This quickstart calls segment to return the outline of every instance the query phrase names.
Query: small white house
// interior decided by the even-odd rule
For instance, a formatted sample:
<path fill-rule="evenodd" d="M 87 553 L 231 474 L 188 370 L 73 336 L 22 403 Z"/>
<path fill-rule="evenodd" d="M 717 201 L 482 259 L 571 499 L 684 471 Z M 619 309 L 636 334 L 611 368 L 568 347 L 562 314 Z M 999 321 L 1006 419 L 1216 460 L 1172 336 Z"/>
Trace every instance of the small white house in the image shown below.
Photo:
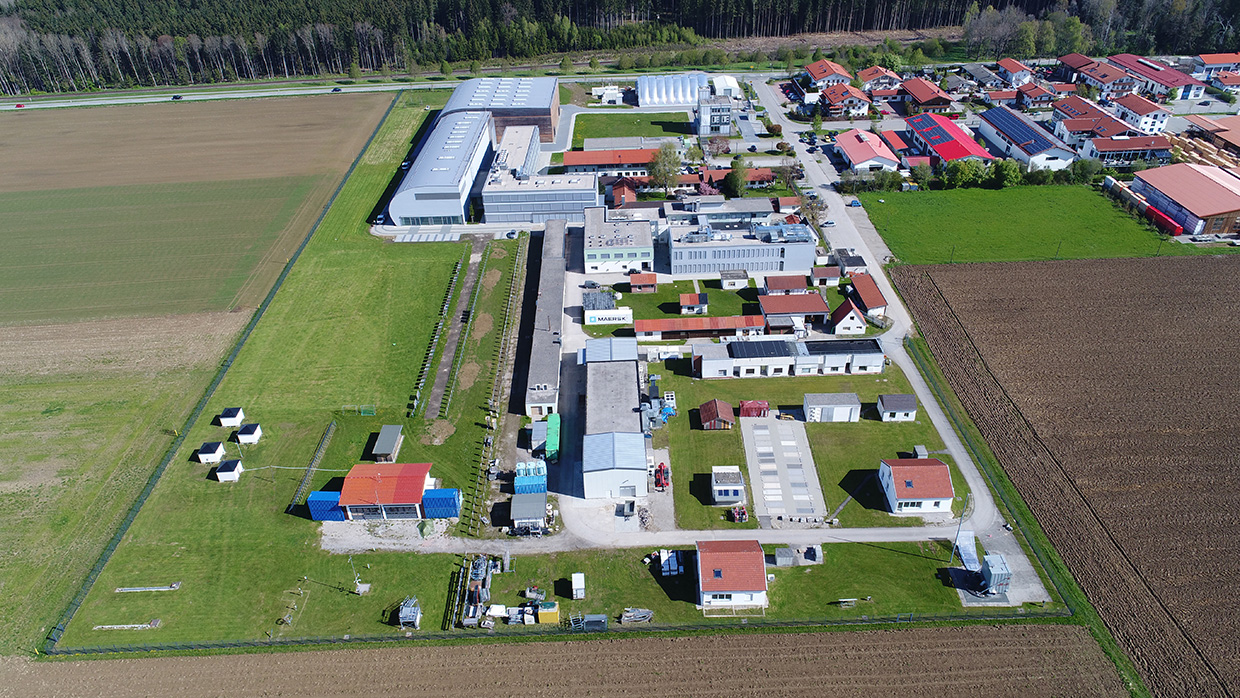
<path fill-rule="evenodd" d="M 805 417 L 807 422 L 858 422 L 860 418 L 861 404 L 858 396 L 854 393 L 806 393 L 803 404 Z"/>
<path fill-rule="evenodd" d="M 886 498 L 889 512 L 895 515 L 907 515 L 950 514 L 954 491 L 948 466 L 938 459 L 930 458 L 912 458 L 908 459 L 885 459 L 880 462 L 879 481 Z"/>
<path fill-rule="evenodd" d="M 891 422 L 912 421 L 916 419 L 917 403 L 915 395 L 907 394 L 878 395 L 877 408 L 882 421 Z"/>
<path fill-rule="evenodd" d="M 713 608 L 765 608 L 768 604 L 768 592 L 764 553 L 758 540 L 701 541 L 697 542 L 699 603 L 705 612 Z"/>
<path fill-rule="evenodd" d="M 256 444 L 260 441 L 262 434 L 261 426 L 257 423 L 241 425 L 237 433 L 237 439 L 238 443 L 247 445 L 252 444 Z"/>
<path fill-rule="evenodd" d="M 223 410 L 218 417 L 220 426 L 227 427 L 237 427 L 241 426 L 244 420 L 245 416 L 243 409 L 239 407 L 231 407 Z"/>
<path fill-rule="evenodd" d="M 712 502 L 717 505 L 732 505 L 742 503 L 746 500 L 744 480 L 739 466 L 713 466 L 711 476 Z"/>
<path fill-rule="evenodd" d="M 720 275 L 721 287 L 726 290 L 737 290 L 749 287 L 749 276 L 747 272 L 743 270 L 721 270 Z"/>
<path fill-rule="evenodd" d="M 847 299 L 831 313 L 831 332 L 836 335 L 856 335 L 865 334 L 867 327 L 867 323 L 862 312 L 851 299 Z"/>
<path fill-rule="evenodd" d="M 245 470 L 241 460 L 231 459 L 223 462 L 215 468 L 216 479 L 220 482 L 237 482 L 241 473 Z"/>
<path fill-rule="evenodd" d="M 225 454 L 224 444 L 221 442 L 204 442 L 197 451 L 196 459 L 200 463 L 208 464 L 219 463 Z"/>

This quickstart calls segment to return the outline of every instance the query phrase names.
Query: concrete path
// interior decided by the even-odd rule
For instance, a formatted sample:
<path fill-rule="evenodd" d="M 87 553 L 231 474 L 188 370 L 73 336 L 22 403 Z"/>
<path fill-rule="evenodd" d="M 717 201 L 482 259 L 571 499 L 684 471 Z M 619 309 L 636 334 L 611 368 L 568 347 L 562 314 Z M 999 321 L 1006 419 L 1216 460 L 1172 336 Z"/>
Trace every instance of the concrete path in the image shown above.
<path fill-rule="evenodd" d="M 468 310 L 473 291 L 479 276 L 479 266 L 486 243 L 485 238 L 473 237 L 468 264 L 458 288 L 458 298 L 448 318 L 449 324 L 447 331 L 443 336 L 444 346 L 430 395 L 428 396 L 424 416 L 429 420 L 437 420 L 460 342 L 460 337 L 464 324 L 463 314 Z"/>

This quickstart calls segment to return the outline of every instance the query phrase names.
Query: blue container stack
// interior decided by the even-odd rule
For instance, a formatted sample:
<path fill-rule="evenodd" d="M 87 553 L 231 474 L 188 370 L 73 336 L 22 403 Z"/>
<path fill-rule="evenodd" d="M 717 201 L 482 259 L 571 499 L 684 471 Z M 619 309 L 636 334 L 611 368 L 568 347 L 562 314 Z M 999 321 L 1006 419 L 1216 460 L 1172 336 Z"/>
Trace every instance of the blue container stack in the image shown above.
<path fill-rule="evenodd" d="M 463 498 L 460 489 L 432 489 L 424 491 L 422 499 L 422 505 L 425 518 L 434 519 L 459 517 Z"/>
<path fill-rule="evenodd" d="M 346 521 L 345 511 L 339 506 L 340 492 L 328 491 L 312 491 L 307 498 L 307 504 L 312 520 L 319 521 Z"/>
<path fill-rule="evenodd" d="M 516 494 L 543 493 L 547 491 L 547 470 L 545 461 L 538 460 L 529 462 L 518 462 L 515 469 L 514 490 Z"/>

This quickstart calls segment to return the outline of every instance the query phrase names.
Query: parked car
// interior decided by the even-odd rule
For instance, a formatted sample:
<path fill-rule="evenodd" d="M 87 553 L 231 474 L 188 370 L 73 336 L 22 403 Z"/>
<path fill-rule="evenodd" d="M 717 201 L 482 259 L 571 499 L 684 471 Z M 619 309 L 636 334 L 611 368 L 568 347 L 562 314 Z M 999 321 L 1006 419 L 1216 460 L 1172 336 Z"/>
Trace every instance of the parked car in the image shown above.
<path fill-rule="evenodd" d="M 333 93 L 338 93 L 342 92 L 342 88 L 338 87 L 334 87 L 331 91 Z"/>
<path fill-rule="evenodd" d="M 854 199 L 850 201 L 847 205 L 850 207 L 861 207 L 862 205 L 859 200 Z"/>
<path fill-rule="evenodd" d="M 1198 106 L 1208 106 L 1212 103 L 1211 100 L 1204 100 L 1200 102 L 1199 101 Z"/>
<path fill-rule="evenodd" d="M 172 101 L 178 101 L 183 99 L 182 95 L 173 95 L 171 98 Z"/>
<path fill-rule="evenodd" d="M 514 229 L 509 231 L 506 235 L 507 239 L 517 239 L 518 235 L 517 231 Z"/>
<path fill-rule="evenodd" d="M 587 280 L 582 284 L 583 288 L 590 289 L 596 289 L 600 288 L 600 284 L 596 281 L 591 280 Z"/>
<path fill-rule="evenodd" d="M 834 227 L 836 224 L 834 220 L 826 220 L 823 224 L 824 227 Z"/>
<path fill-rule="evenodd" d="M 755 145 L 750 145 L 748 149 L 750 153 L 751 152 L 757 152 L 757 146 Z"/>

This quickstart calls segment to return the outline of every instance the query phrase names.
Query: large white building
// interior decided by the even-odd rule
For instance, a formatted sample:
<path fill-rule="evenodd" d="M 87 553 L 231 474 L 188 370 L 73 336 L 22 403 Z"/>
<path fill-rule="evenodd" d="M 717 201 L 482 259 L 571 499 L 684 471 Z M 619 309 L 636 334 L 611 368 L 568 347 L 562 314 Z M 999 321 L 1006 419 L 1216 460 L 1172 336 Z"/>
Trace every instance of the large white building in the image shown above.
<path fill-rule="evenodd" d="M 526 415 L 536 422 L 558 411 L 562 351 L 561 334 L 565 317 L 564 298 L 567 257 L 565 246 L 566 221 L 553 219 L 545 225 L 534 323 L 527 375 L 527 383 L 524 401 Z"/>
<path fill-rule="evenodd" d="M 585 268 L 586 273 L 609 273 L 653 270 L 654 258 L 653 236 L 654 226 L 652 221 L 642 216 L 643 210 L 608 210 L 601 206 L 584 209 L 585 225 L 583 240 Z"/>
<path fill-rule="evenodd" d="M 464 111 L 484 111 L 490 113 L 494 119 L 497 136 L 502 136 L 507 127 L 521 125 L 539 126 L 541 141 L 553 142 L 559 119 L 559 100 L 558 79 L 554 77 L 488 78 L 467 79 L 456 87 L 439 115 L 441 120 L 451 114 Z"/>
<path fill-rule="evenodd" d="M 474 182 L 494 143 L 494 123 L 489 112 L 461 111 L 441 117 L 421 147 L 416 158 L 389 202 L 388 211 L 392 223 L 404 226 L 465 224 L 469 211 L 469 200 Z"/>
<path fill-rule="evenodd" d="M 693 105 L 697 102 L 699 88 L 711 86 L 709 76 L 700 73 L 676 75 L 640 75 L 637 80 L 638 106 Z"/>
<path fill-rule="evenodd" d="M 1002 105 L 983 112 L 979 115 L 978 131 L 999 151 L 1033 169 L 1061 170 L 1067 168 L 1076 157 L 1075 151 L 1024 114 Z"/>
<path fill-rule="evenodd" d="M 711 95 L 709 88 L 703 88 L 699 93 L 697 101 L 696 119 L 697 135 L 706 137 L 717 136 L 730 136 L 732 132 L 732 111 L 733 101 L 731 97 L 721 94 Z"/>
<path fill-rule="evenodd" d="M 498 147 L 481 192 L 485 223 L 540 223 L 552 219 L 562 219 L 572 222 L 584 222 L 584 209 L 602 204 L 598 189 L 598 176 L 593 173 L 576 173 L 569 175 L 537 175 L 540 136 L 538 126 L 518 125 L 506 129 Z"/>
<path fill-rule="evenodd" d="M 1157 104 L 1135 94 L 1127 94 L 1113 100 L 1113 108 L 1117 116 L 1125 123 L 1144 134 L 1149 135 L 1156 135 L 1166 130 L 1170 116 L 1170 112 Z"/>
<path fill-rule="evenodd" d="M 854 374 L 873 374 L 883 372 L 886 357 L 877 340 L 871 339 L 802 341 L 789 341 L 785 339 L 754 339 L 714 344 L 693 344 L 691 357 L 694 375 L 700 378 L 763 377 Z"/>

